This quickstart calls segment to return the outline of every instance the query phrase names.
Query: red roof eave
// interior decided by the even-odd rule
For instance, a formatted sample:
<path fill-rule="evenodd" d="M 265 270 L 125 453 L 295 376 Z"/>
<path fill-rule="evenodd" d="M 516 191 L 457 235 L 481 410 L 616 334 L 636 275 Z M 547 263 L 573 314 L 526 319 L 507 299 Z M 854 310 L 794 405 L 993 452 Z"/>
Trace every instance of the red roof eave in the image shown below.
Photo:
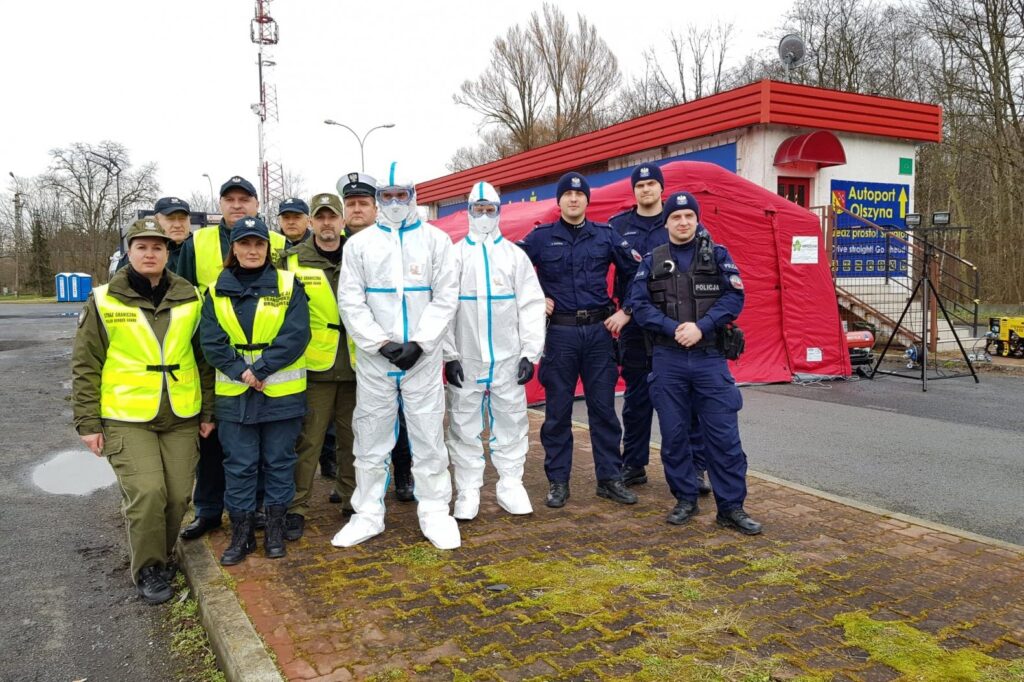
<path fill-rule="evenodd" d="M 418 201 L 425 203 L 466 194 L 472 182 L 484 179 L 498 187 L 567 171 L 611 158 L 758 124 L 770 123 L 928 142 L 941 142 L 942 123 L 941 106 L 766 80 L 759 82 L 675 106 L 572 138 L 553 143 L 493 162 L 421 183 L 417 187 Z"/>

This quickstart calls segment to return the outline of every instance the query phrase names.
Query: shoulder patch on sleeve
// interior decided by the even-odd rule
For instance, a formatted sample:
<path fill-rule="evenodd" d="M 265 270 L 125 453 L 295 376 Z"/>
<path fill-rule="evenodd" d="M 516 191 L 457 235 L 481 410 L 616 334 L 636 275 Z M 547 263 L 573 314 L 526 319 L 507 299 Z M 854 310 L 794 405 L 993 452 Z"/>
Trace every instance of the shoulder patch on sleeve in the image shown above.
<path fill-rule="evenodd" d="M 729 276 L 729 282 L 732 288 L 740 291 L 744 290 L 744 286 L 741 278 L 738 274 L 734 274 Z"/>
<path fill-rule="evenodd" d="M 643 258 L 641 254 L 635 249 L 631 249 L 631 255 L 636 262 L 642 262 Z"/>
<path fill-rule="evenodd" d="M 733 262 L 729 261 L 726 261 L 721 264 L 721 268 L 726 271 L 739 273 L 739 271 L 737 266 Z"/>

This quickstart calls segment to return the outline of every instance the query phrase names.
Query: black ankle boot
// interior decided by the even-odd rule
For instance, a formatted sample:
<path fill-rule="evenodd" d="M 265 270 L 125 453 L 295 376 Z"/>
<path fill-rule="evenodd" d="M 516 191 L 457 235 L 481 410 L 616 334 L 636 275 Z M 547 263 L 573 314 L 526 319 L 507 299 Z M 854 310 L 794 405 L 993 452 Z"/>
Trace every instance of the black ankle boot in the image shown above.
<path fill-rule="evenodd" d="M 287 507 L 283 505 L 267 506 L 267 519 L 264 534 L 264 540 L 265 557 L 270 558 L 280 558 L 286 556 L 285 535 L 285 520 Z"/>
<path fill-rule="evenodd" d="M 238 564 L 250 553 L 255 550 L 256 545 L 255 536 L 255 514 L 251 512 L 229 513 L 232 529 L 231 543 L 221 556 L 221 564 L 227 566 Z"/>
<path fill-rule="evenodd" d="M 411 471 L 402 470 L 400 467 L 396 467 L 395 474 L 395 490 L 396 498 L 400 501 L 408 502 L 415 500 L 414 489 L 411 473 Z"/>

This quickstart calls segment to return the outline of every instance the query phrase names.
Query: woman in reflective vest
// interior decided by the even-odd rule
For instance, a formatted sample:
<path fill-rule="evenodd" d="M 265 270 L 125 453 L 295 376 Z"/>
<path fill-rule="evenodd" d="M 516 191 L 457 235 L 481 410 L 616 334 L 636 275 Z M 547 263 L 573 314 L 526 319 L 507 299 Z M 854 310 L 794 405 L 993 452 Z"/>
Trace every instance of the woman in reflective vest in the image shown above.
<path fill-rule="evenodd" d="M 197 433 L 208 435 L 213 429 L 212 372 L 199 359 L 198 331 L 202 302 L 199 291 L 184 279 L 166 270 L 169 239 L 152 218 L 134 222 L 127 235 L 129 264 L 113 276 L 108 284 L 95 288 L 80 316 L 72 357 L 74 414 L 77 431 L 94 455 L 107 457 L 122 490 L 122 508 L 128 532 L 131 572 L 141 598 L 150 604 L 164 603 L 174 595 L 169 583 L 177 570 L 171 558 L 181 523 L 191 498 L 194 468 L 198 458 Z"/>
<path fill-rule="evenodd" d="M 267 519 L 264 547 L 267 558 L 277 558 L 285 556 L 285 514 L 294 494 L 295 443 L 306 411 L 306 364 L 304 353 L 310 338 L 309 308 L 303 286 L 293 273 L 277 269 L 271 264 L 268 227 L 257 217 L 246 217 L 235 222 L 230 233 L 231 247 L 223 270 L 209 290 L 202 312 L 201 335 L 203 354 L 216 371 L 215 406 L 219 438 L 225 454 L 225 503 L 232 525 L 231 543 L 220 558 L 223 565 L 239 564 L 255 547 L 255 522 L 258 476 L 262 470 Z"/>

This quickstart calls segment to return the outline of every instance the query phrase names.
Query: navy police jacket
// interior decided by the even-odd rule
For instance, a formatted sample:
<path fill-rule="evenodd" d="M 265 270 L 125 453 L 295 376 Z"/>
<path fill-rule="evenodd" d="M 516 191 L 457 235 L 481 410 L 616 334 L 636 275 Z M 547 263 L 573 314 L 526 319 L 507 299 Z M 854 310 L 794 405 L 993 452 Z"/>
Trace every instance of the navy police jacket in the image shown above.
<path fill-rule="evenodd" d="M 723 293 L 703 317 L 695 321 L 705 340 L 714 341 L 715 331 L 736 319 L 742 310 L 745 298 L 743 284 L 739 271 L 725 247 L 714 244 L 714 254 L 722 284 Z M 626 304 L 633 308 L 633 319 L 644 329 L 653 333 L 673 337 L 680 322 L 669 318 L 651 301 L 648 289 L 648 283 L 652 268 L 652 254 L 646 254 L 638 269 L 628 291 Z M 677 268 L 682 271 L 689 270 L 697 250 L 698 240 L 696 236 L 685 245 L 670 245 L 670 252 Z M 704 226 L 698 226 L 698 230 L 702 230 Z"/>
<path fill-rule="evenodd" d="M 556 312 L 563 313 L 598 309 L 612 304 L 608 291 L 608 268 L 612 264 L 627 277 L 632 277 L 641 259 L 640 254 L 608 225 L 585 220 L 581 227 L 574 228 L 560 219 L 556 222 L 537 226 L 519 243 L 537 269 L 538 277 L 546 297 L 554 299 Z"/>
<path fill-rule="evenodd" d="M 642 255 L 648 253 L 656 246 L 667 241 L 667 236 L 664 226 L 664 221 L 661 213 L 654 216 L 642 216 L 638 215 L 636 206 L 630 209 L 622 212 L 610 218 L 609 223 L 615 232 L 629 243 L 632 248 Z M 616 298 L 622 306 L 635 272 L 628 274 L 617 271 L 614 290 Z"/>
<path fill-rule="evenodd" d="M 285 320 L 273 342 L 252 367 L 253 374 L 261 380 L 293 362 L 304 353 L 310 339 L 310 328 L 308 300 L 301 282 L 296 278 L 292 295 L 285 313 Z M 306 392 L 279 397 L 268 397 L 263 393 L 250 388 L 238 396 L 216 396 L 214 413 L 217 420 L 249 424 L 268 422 L 302 416 L 306 413 Z M 256 310 L 260 296 L 277 296 L 277 274 L 273 266 L 267 266 L 255 281 L 247 286 L 241 283 L 231 268 L 221 271 L 216 284 L 217 294 L 229 297 L 240 325 L 250 339 Z M 227 333 L 220 325 L 214 311 L 212 297 L 207 295 L 204 302 L 200 330 L 202 351 L 208 362 L 237 381 L 248 366 L 232 345 Z"/>

